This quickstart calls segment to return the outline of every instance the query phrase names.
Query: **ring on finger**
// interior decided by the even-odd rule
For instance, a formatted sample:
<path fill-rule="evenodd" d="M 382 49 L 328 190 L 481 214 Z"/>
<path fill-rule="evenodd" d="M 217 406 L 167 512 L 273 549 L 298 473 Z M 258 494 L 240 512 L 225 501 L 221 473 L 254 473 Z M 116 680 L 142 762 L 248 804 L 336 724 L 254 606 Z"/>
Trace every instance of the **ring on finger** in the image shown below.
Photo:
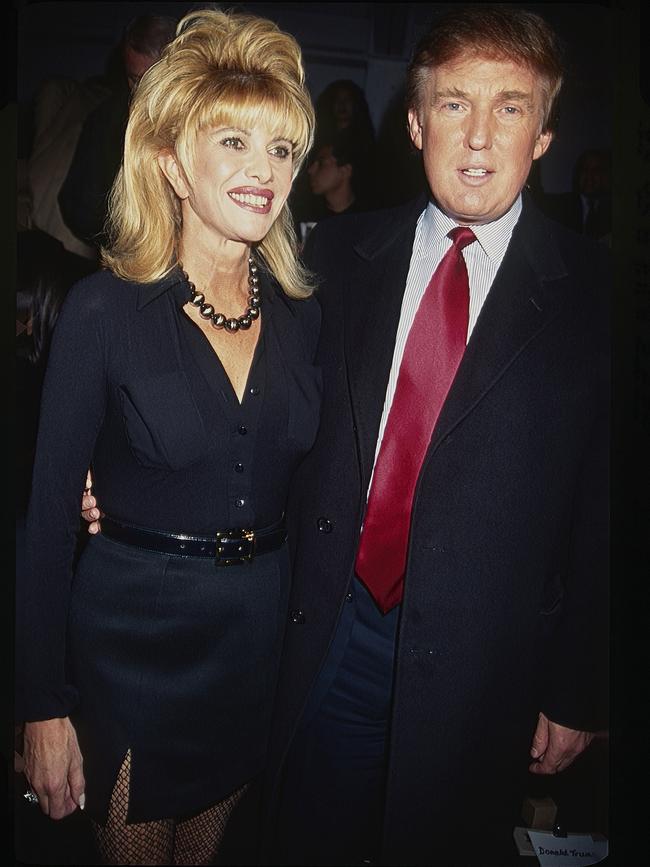
<path fill-rule="evenodd" d="M 30 788 L 22 795 L 30 805 L 35 805 L 39 804 L 39 799 L 35 792 Z"/>

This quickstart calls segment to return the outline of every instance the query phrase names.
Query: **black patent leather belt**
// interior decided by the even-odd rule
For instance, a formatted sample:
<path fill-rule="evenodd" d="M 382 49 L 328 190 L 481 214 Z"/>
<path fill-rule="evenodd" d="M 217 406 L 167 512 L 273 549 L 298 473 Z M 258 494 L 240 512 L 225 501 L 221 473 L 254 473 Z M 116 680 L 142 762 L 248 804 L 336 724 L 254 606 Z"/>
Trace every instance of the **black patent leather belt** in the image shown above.
<path fill-rule="evenodd" d="M 101 519 L 101 532 L 107 537 L 119 542 L 159 553 L 187 557 L 213 558 L 217 566 L 227 566 L 252 561 L 254 557 L 278 549 L 285 542 L 287 534 L 283 521 L 269 527 L 258 530 L 235 529 L 215 531 L 215 535 L 211 537 L 198 536 L 182 533 L 172 533 L 136 527 L 121 523 L 105 515 Z"/>

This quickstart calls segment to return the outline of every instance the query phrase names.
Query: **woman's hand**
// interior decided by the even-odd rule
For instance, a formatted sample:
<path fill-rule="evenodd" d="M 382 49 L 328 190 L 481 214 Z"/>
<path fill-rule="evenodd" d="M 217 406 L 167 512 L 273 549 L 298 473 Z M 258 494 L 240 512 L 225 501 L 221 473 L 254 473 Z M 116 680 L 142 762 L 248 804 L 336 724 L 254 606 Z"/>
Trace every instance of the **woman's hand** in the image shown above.
<path fill-rule="evenodd" d="M 85 799 L 84 793 L 85 781 L 82 768 L 83 762 L 74 728 L 68 717 L 35 722 L 26 722 L 24 726 L 24 751 L 25 775 L 33 792 L 38 796 L 41 809 L 47 815 L 54 819 L 61 819 L 75 811 L 78 806 L 83 810 Z"/>
<path fill-rule="evenodd" d="M 85 489 L 82 499 L 82 516 L 89 524 L 88 529 L 88 533 L 92 534 L 96 534 L 100 532 L 101 528 L 99 519 L 103 516 L 98 508 L 96 500 L 92 494 L 92 486 L 93 482 L 90 470 L 88 470 Z"/>

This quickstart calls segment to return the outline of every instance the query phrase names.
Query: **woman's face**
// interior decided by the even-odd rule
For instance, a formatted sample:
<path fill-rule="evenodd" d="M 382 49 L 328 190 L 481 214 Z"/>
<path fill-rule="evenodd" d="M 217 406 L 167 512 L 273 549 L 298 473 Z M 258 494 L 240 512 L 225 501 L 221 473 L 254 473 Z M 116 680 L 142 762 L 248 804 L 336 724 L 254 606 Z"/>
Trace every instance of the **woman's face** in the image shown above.
<path fill-rule="evenodd" d="M 292 179 L 292 146 L 290 141 L 263 125 L 249 129 L 221 126 L 199 131 L 196 144 L 192 186 L 184 176 L 174 155 L 169 153 L 159 156 L 160 166 L 181 200 L 183 220 L 183 243 L 203 239 L 207 242 L 234 241 L 249 244 L 258 242 L 264 238 L 279 215 L 290 191 Z"/>

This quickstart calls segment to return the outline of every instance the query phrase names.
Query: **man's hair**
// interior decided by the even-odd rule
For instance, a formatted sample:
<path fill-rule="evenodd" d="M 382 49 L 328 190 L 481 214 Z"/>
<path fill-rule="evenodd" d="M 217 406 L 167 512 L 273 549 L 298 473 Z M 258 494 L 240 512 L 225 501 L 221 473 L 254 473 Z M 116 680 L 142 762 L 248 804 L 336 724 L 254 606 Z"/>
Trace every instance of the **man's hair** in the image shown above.
<path fill-rule="evenodd" d="M 123 42 L 136 52 L 154 58 L 158 58 L 167 44 L 172 41 L 176 34 L 177 20 L 169 16 L 147 15 L 142 15 L 131 20 L 125 28 Z"/>
<path fill-rule="evenodd" d="M 182 221 L 180 202 L 158 164 L 157 156 L 166 149 L 174 153 L 191 188 L 194 184 L 194 164 L 198 132 L 218 125 L 251 129 L 262 123 L 292 143 L 294 178 L 313 142 L 314 111 L 305 82 L 300 49 L 295 39 L 268 20 L 248 15 L 204 9 L 188 13 L 179 23 L 176 37 L 164 50 L 159 61 L 144 73 L 132 100 L 125 137 L 124 156 L 109 199 L 108 235 L 110 242 L 102 252 L 102 263 L 123 278 L 145 283 L 160 279 L 175 266 Z M 297 244 L 287 203 L 257 250 L 286 293 L 295 298 L 310 294 L 308 276 L 297 259 Z"/>
<path fill-rule="evenodd" d="M 363 148 L 354 135 L 349 130 L 345 129 L 331 136 L 329 140 L 322 139 L 317 141 L 315 147 L 331 145 L 332 155 L 335 159 L 338 166 L 342 166 L 348 164 L 352 166 L 354 171 L 363 157 Z"/>
<path fill-rule="evenodd" d="M 529 11 L 506 4 L 475 4 L 453 9 L 434 22 L 417 44 L 407 71 L 406 99 L 408 109 L 421 108 L 426 83 L 431 70 L 438 66 L 469 56 L 478 56 L 498 60 L 511 60 L 526 67 L 539 77 L 543 96 L 541 132 L 554 131 L 557 124 L 557 101 L 562 82 L 562 51 L 558 37 L 544 19 Z"/>
<path fill-rule="evenodd" d="M 368 195 L 369 171 L 371 164 L 371 156 L 367 143 L 359 139 L 354 130 L 344 129 L 332 136 L 330 141 L 322 141 L 321 145 L 331 145 L 332 155 L 338 166 L 351 165 L 352 173 L 350 183 L 356 196 Z"/>

